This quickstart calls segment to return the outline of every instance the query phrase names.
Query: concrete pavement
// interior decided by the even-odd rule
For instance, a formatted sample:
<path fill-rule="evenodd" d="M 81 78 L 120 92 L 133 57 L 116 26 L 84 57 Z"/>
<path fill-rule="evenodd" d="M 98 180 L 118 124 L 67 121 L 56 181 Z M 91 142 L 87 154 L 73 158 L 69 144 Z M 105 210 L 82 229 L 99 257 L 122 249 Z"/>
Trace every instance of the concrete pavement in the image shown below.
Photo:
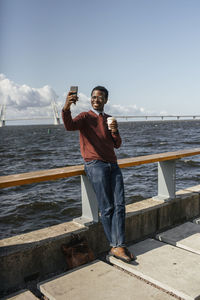
<path fill-rule="evenodd" d="M 134 252 L 137 257 L 137 264 L 133 262 L 130 264 L 124 263 L 118 259 L 110 256 L 109 260 L 112 264 L 116 265 L 125 270 L 144 279 L 169 292 L 173 293 L 178 297 L 188 300 L 200 299 L 200 257 L 199 255 L 161 242 L 153 239 L 148 239 L 128 247 L 130 251 Z"/>
<path fill-rule="evenodd" d="M 50 300 L 89 300 L 114 300 L 118 299 L 123 300 L 133 300 L 131 299 L 144 300 L 152 299 L 159 300 L 173 300 L 174 298 L 166 293 L 120 270 L 102 261 L 96 260 L 94 262 L 80 268 L 80 267 L 63 275 L 46 282 L 39 284 L 40 291 Z"/>
<path fill-rule="evenodd" d="M 96 260 L 91 263 L 84 265 L 38 284 L 38 288 L 45 297 L 50 300 L 86 300 L 98 299 L 113 300 L 117 298 L 121 300 L 130 300 L 135 299 L 140 300 L 146 300 L 150 299 L 155 300 L 172 300 L 178 297 L 187 300 L 196 300 L 200 299 L 200 236 L 200 226 L 191 222 L 187 222 L 181 225 L 157 235 L 157 239 L 148 239 L 132 245 L 128 247 L 137 257 L 136 261 L 127 264 L 116 258 L 109 256 L 107 257 L 108 263 L 98 260 Z M 34 295 L 27 291 L 5 299 L 16 300 L 29 300 L 37 299 Z"/>
<path fill-rule="evenodd" d="M 3 300 L 38 300 L 38 298 L 29 291 L 27 290 L 23 290 L 15 294 L 10 295 L 2 299 Z"/>
<path fill-rule="evenodd" d="M 185 249 L 195 253 L 200 254 L 200 226 L 191 222 L 187 222 L 183 224 L 166 231 L 162 233 L 156 235 L 156 238 L 159 240 L 169 244 L 174 245 L 183 249 Z"/>

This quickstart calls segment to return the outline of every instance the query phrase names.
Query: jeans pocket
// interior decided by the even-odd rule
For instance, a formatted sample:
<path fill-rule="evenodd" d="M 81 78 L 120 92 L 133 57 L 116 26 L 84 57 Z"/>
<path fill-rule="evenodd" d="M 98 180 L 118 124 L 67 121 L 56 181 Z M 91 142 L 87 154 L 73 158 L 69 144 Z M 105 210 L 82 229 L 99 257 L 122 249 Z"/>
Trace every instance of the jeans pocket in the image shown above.
<path fill-rule="evenodd" d="M 85 165 L 88 166 L 94 165 L 98 160 L 94 160 L 86 162 L 85 161 Z"/>

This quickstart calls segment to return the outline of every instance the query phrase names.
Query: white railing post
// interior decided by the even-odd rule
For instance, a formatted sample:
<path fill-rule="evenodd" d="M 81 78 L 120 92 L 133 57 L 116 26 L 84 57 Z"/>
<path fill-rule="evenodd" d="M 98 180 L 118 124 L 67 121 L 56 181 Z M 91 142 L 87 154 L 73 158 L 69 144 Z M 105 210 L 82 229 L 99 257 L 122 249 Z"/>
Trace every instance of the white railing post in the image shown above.
<path fill-rule="evenodd" d="M 86 175 L 81 175 L 81 186 L 82 206 L 82 216 L 73 220 L 82 224 L 86 224 L 92 222 L 97 222 L 99 221 L 99 217 L 98 204 L 97 202 L 95 193 L 91 184 Z"/>
<path fill-rule="evenodd" d="M 153 197 L 154 199 L 167 201 L 171 200 L 175 198 L 176 188 L 176 160 L 167 160 L 169 161 L 158 162 L 158 195 L 155 197 Z"/>

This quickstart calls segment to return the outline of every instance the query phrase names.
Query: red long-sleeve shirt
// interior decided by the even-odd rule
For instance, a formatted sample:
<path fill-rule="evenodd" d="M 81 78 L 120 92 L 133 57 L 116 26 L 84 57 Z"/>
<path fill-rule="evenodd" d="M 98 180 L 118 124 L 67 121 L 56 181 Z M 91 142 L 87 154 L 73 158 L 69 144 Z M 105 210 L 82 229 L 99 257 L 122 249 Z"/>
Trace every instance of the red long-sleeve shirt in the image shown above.
<path fill-rule="evenodd" d="M 121 138 L 119 133 L 111 133 L 108 129 L 107 122 L 107 118 L 111 116 L 104 113 L 104 116 L 99 116 L 91 110 L 88 112 L 83 112 L 81 113 L 73 119 L 72 118 L 70 109 L 66 111 L 62 110 L 62 116 L 65 128 L 69 131 L 78 130 L 80 131 L 80 147 L 82 156 L 85 161 L 98 160 L 115 163 L 117 160 L 114 150 L 114 148 L 119 148 L 121 144 Z"/>

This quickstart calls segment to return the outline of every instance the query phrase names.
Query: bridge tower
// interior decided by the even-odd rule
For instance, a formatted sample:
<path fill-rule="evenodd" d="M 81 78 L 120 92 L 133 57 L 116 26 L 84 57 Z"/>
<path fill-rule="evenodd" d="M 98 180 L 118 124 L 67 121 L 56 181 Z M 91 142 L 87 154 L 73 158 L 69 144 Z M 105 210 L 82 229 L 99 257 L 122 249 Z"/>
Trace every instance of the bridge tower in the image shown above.
<path fill-rule="evenodd" d="M 6 104 L 2 104 L 0 107 L 0 127 L 1 127 L 5 126 L 5 122 L 6 108 Z"/>
<path fill-rule="evenodd" d="M 53 98 L 51 102 L 51 103 L 54 115 L 54 125 L 59 125 L 60 124 L 60 120 L 56 104 Z"/>

